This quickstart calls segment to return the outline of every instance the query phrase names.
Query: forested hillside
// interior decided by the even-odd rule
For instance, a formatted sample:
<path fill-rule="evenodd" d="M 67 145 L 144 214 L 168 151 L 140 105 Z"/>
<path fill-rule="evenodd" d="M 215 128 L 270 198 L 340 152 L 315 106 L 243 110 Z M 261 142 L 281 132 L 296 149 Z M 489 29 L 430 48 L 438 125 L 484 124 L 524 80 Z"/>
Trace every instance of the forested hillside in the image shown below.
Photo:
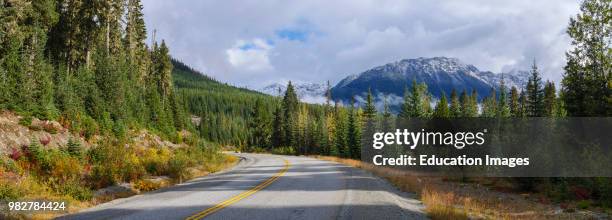
<path fill-rule="evenodd" d="M 169 49 L 163 40 L 159 42 L 154 39 L 148 46 L 145 42 L 147 37 L 140 0 L 116 0 L 94 1 L 68 0 L 0 0 L 0 114 L 3 144 L 0 148 L 0 201 L 38 201 L 59 200 L 69 202 L 67 212 L 122 196 L 128 196 L 141 191 L 153 190 L 173 182 L 181 182 L 186 178 L 217 171 L 232 163 L 234 158 L 221 154 L 217 148 L 194 135 L 185 106 L 178 97 L 172 79 L 173 67 Z M 40 218 L 22 213 L 3 212 L 0 212 L 0 219 L 17 219 Z M 122 185 L 127 192 L 104 194 L 104 188 Z M 150 180 L 163 175 L 164 182 Z"/>
<path fill-rule="evenodd" d="M 146 33 L 142 10 L 142 5 L 139 0 L 86 1 L 72 0 L 45 0 L 37 1 L 3 0 L 0 19 L 0 87 L 0 108 L 11 110 L 25 116 L 58 121 L 73 132 L 81 133 L 88 138 L 97 135 L 112 135 L 122 137 L 129 128 L 148 128 L 154 130 L 167 137 L 176 137 L 176 131 L 185 127 L 186 118 L 175 96 L 171 79 L 172 65 L 170 60 L 169 49 L 164 42 L 154 41 L 151 46 L 145 45 Z"/>

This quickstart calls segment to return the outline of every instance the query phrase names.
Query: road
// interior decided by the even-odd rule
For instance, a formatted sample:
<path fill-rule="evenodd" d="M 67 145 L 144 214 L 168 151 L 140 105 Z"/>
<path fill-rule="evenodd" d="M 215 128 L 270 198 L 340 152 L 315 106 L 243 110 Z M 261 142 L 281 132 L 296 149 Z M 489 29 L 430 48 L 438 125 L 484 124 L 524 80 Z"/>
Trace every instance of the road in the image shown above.
<path fill-rule="evenodd" d="M 188 182 L 160 190 L 109 202 L 60 219 L 212 219 L 379 219 L 424 219 L 423 205 L 416 199 L 414 194 L 400 192 L 383 180 L 361 170 L 332 162 L 302 157 L 255 154 L 236 154 L 242 158 L 241 162 L 230 170 L 195 179 Z"/>

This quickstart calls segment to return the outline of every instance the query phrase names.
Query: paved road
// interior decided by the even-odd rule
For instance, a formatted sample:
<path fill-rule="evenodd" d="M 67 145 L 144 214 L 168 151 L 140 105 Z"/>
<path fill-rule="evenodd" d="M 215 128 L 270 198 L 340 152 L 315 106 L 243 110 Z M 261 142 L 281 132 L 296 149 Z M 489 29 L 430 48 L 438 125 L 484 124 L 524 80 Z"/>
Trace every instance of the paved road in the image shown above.
<path fill-rule="evenodd" d="M 200 178 L 175 186 L 141 195 L 109 202 L 60 219 L 185 219 L 191 217 L 204 217 L 204 219 L 366 219 L 424 219 L 423 205 L 410 194 L 399 192 L 386 182 L 363 171 L 336 163 L 305 157 L 298 157 L 254 154 L 237 154 L 244 159 L 236 166 L 228 171 Z"/>

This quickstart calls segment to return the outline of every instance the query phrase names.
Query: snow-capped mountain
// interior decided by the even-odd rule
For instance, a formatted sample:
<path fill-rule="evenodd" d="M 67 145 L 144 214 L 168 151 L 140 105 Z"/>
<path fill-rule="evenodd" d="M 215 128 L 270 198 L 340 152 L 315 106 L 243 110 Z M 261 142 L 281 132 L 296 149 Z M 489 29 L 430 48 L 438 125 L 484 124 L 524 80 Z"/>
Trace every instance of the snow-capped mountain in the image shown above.
<path fill-rule="evenodd" d="M 298 96 L 302 101 L 310 103 L 323 103 L 325 99 L 324 96 L 326 89 L 326 84 L 310 83 L 300 83 L 292 82 Z M 283 95 L 286 90 L 287 84 L 274 83 L 259 90 L 259 91 L 270 95 L 276 96 Z"/>
<path fill-rule="evenodd" d="M 448 97 L 454 88 L 459 93 L 464 90 L 470 91 L 475 88 L 481 99 L 490 93 L 491 88 L 497 88 L 503 75 L 486 71 L 481 71 L 473 65 L 466 64 L 456 58 L 438 57 L 426 58 L 406 59 L 399 61 L 376 67 L 361 73 L 352 75 L 345 78 L 332 88 L 332 95 L 334 100 L 347 101 L 353 96 L 363 96 L 367 91 L 369 87 L 378 98 L 382 94 L 393 97 L 402 97 L 406 86 L 410 87 L 413 79 L 420 83 L 423 82 L 427 84 L 429 92 L 436 98 L 440 98 L 445 93 Z M 513 72 L 503 74 L 505 84 L 508 87 L 516 86 L 518 88 L 523 88 L 527 81 L 528 73 L 521 71 L 511 71 Z"/>

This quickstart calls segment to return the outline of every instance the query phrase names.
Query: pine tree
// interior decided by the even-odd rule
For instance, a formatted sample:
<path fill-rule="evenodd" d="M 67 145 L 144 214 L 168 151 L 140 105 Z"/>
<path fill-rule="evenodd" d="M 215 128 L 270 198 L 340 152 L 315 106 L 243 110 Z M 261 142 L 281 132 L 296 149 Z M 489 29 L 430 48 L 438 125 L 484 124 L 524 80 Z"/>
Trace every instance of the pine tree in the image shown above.
<path fill-rule="evenodd" d="M 557 107 L 556 101 L 557 103 L 556 91 L 555 86 L 553 82 L 547 81 L 545 84 L 544 89 L 544 93 L 543 104 L 544 112 L 543 116 L 548 117 L 555 117 L 557 111 L 556 107 Z"/>
<path fill-rule="evenodd" d="M 407 86 L 405 86 L 404 91 L 403 101 L 402 103 L 400 112 L 398 116 L 400 117 L 398 118 L 406 119 L 410 118 L 412 114 L 412 108 L 410 104 L 410 102 L 411 96 Z M 413 87 L 415 83 L 415 81 L 414 80 L 413 83 Z"/>
<path fill-rule="evenodd" d="M 451 101 L 450 106 L 450 117 L 457 118 L 462 116 L 461 107 L 460 101 L 458 96 L 456 90 L 453 88 L 451 92 L 451 98 L 450 96 Z"/>
<path fill-rule="evenodd" d="M 264 108 L 262 100 L 258 99 L 253 107 L 251 114 L 251 119 L 248 123 L 249 135 L 248 144 L 249 148 L 254 146 L 268 148 L 270 145 L 271 130 L 269 126 L 271 125 L 270 121 L 270 117 L 267 112 Z"/>
<path fill-rule="evenodd" d="M 519 100 L 520 110 L 518 116 L 521 117 L 527 117 L 528 115 L 528 103 L 527 96 L 524 91 L 521 91 L 520 93 Z"/>
<path fill-rule="evenodd" d="M 346 156 L 355 159 L 360 159 L 361 145 L 360 141 L 361 137 L 359 125 L 360 124 L 358 115 L 354 105 L 354 99 L 349 108 L 349 112 L 347 126 L 347 143 L 349 151 Z M 366 118 L 365 114 L 368 114 L 364 110 L 364 115 Z"/>
<path fill-rule="evenodd" d="M 511 115 L 510 106 L 509 108 L 508 101 L 504 79 L 502 73 L 502 78 L 501 78 L 499 90 L 500 90 L 500 96 L 498 101 L 497 112 L 497 116 L 500 117 L 510 117 Z"/>
<path fill-rule="evenodd" d="M 538 117 L 543 116 L 544 112 L 543 100 L 544 92 L 542 88 L 542 84 L 540 74 L 537 66 L 534 59 L 531 71 L 531 75 L 528 81 L 526 93 L 527 103 L 527 116 L 532 117 Z"/>
<path fill-rule="evenodd" d="M 274 115 L 273 123 L 272 128 L 272 145 L 275 147 L 281 147 L 284 143 L 285 138 L 284 137 L 285 133 L 283 129 L 283 114 L 282 107 L 279 105 L 275 108 Z"/>
<path fill-rule="evenodd" d="M 282 129 L 284 133 L 284 137 L 283 144 L 285 146 L 297 146 L 297 136 L 296 132 L 297 126 L 297 117 L 299 101 L 297 95 L 290 80 L 289 82 L 282 101 L 283 121 Z"/>
<path fill-rule="evenodd" d="M 491 88 L 490 95 L 486 98 L 485 98 L 482 104 L 482 114 L 481 112 L 482 117 L 496 117 L 497 115 L 497 101 L 496 92 L 494 88 Z"/>
<path fill-rule="evenodd" d="M 571 18 L 567 31 L 568 35 L 572 38 L 572 49 L 566 53 L 566 57 L 567 63 L 565 67 L 565 74 L 562 83 L 563 98 L 568 114 L 572 116 L 607 116 L 612 115 L 612 50 L 610 50 L 610 44 L 612 33 L 612 13 L 609 12 L 612 7 L 612 2 L 608 0 L 586 0 L 581 3 L 580 12 L 576 17 Z"/>
<path fill-rule="evenodd" d="M 510 91 L 510 105 L 509 103 L 510 113 L 511 117 L 520 117 L 521 115 L 520 111 L 521 112 L 519 100 L 519 93 L 516 87 L 513 86 Z"/>
<path fill-rule="evenodd" d="M 434 118 L 449 118 L 451 114 L 448 106 L 448 102 L 445 94 L 443 92 L 440 101 L 436 104 L 435 109 L 433 115 Z"/>
<path fill-rule="evenodd" d="M 345 109 L 337 106 L 335 116 L 336 114 L 335 126 L 336 124 L 335 131 L 335 136 L 334 138 L 335 146 L 332 150 L 331 154 L 334 156 L 348 157 L 348 144 L 347 133 L 348 135 L 347 127 L 348 117 Z"/>
<path fill-rule="evenodd" d="M 464 89 L 461 93 L 459 98 L 460 106 L 460 113 L 461 113 L 460 117 L 467 117 L 468 108 L 470 100 L 470 98 L 468 94 L 466 89 Z"/>
<path fill-rule="evenodd" d="M 413 80 L 410 90 L 406 89 L 405 91 L 404 100 L 399 116 L 400 118 L 421 117 L 426 117 L 430 114 L 431 108 L 429 102 L 430 102 L 430 98 L 427 91 L 427 87 L 425 83 L 417 84 L 416 80 Z"/>
<path fill-rule="evenodd" d="M 366 101 L 364 112 L 364 120 L 369 121 L 367 120 L 372 120 L 376 115 L 377 112 L 375 107 L 372 93 L 370 88 L 368 88 L 368 92 L 367 96 Z"/>

